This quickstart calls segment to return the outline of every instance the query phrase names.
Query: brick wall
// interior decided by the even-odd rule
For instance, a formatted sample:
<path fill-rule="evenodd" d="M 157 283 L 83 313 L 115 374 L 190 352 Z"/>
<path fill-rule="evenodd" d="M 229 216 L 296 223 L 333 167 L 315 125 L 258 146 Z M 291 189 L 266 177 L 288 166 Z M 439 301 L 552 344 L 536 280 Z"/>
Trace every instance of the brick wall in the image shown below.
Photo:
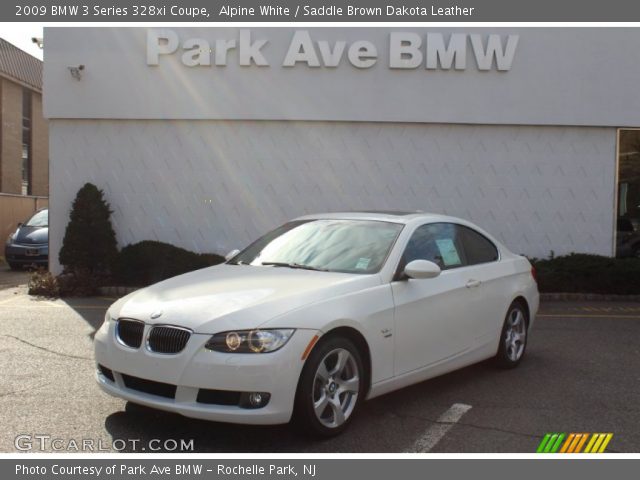
<path fill-rule="evenodd" d="M 0 77 L 0 193 L 22 194 L 22 102 L 23 86 Z M 31 195 L 48 196 L 48 165 L 49 161 L 48 142 L 48 125 L 42 114 L 42 94 L 33 91 L 32 98 L 32 120 L 31 183 Z"/>
<path fill-rule="evenodd" d="M 21 181 L 22 173 L 22 86 L 4 79 L 0 79 L 1 86 L 0 91 L 0 119 L 1 123 L 0 132 L 0 192 L 20 194 L 22 185 Z"/>
<path fill-rule="evenodd" d="M 49 184 L 49 164 L 48 125 L 42 114 L 42 95 L 38 93 L 32 94 L 32 167 L 31 180 L 32 184 L 31 191 L 31 195 L 44 196 L 48 196 Z"/>

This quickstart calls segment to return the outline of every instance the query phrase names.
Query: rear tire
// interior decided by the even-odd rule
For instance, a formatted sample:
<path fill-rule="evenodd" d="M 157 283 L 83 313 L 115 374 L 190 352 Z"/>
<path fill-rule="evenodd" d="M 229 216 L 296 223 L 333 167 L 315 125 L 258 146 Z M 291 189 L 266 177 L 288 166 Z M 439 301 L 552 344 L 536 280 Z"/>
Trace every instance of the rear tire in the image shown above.
<path fill-rule="evenodd" d="M 11 262 L 7 262 L 10 269 L 15 271 L 24 269 L 22 268 L 24 267 L 20 264 L 13 263 Z"/>
<path fill-rule="evenodd" d="M 336 336 L 324 339 L 313 349 L 306 362 L 299 381 L 294 408 L 294 422 L 303 433 L 321 437 L 331 437 L 339 434 L 345 430 L 354 416 L 365 395 L 365 372 L 360 352 L 354 344 L 347 338 Z"/>
<path fill-rule="evenodd" d="M 510 306 L 506 315 L 501 334 L 499 344 L 499 348 L 495 358 L 495 362 L 498 367 L 507 369 L 514 368 L 521 362 L 526 350 L 528 335 L 528 329 L 529 321 L 527 308 L 520 301 L 514 301 Z"/>

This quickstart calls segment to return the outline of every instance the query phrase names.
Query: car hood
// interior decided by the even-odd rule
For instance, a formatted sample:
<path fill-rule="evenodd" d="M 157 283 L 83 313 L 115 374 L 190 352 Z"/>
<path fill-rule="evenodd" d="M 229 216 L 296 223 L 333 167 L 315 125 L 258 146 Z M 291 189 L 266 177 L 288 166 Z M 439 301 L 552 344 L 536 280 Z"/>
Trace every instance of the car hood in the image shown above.
<path fill-rule="evenodd" d="M 379 284 L 379 276 L 312 271 L 282 267 L 263 267 L 222 264 L 175 277 L 135 292 L 117 302 L 111 309 L 111 315 L 120 318 L 133 318 L 153 324 L 168 324 L 186 327 L 197 333 L 215 333 L 226 330 L 255 328 L 283 314 L 307 305 Z M 301 328 L 301 325 L 274 325 L 281 327 Z"/>
<path fill-rule="evenodd" d="M 48 241 L 48 227 L 22 226 L 16 231 L 13 242 L 20 244 L 46 244 Z"/>

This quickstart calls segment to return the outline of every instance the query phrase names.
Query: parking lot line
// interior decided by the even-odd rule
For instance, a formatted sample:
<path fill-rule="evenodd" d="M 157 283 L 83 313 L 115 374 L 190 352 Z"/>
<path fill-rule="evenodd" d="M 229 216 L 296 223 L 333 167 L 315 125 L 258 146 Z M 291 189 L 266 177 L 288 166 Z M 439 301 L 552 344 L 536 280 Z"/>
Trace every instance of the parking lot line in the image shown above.
<path fill-rule="evenodd" d="M 446 434 L 462 417 L 462 416 L 472 408 L 470 405 L 459 403 L 454 404 L 438 418 L 434 424 L 429 427 L 419 439 L 415 442 L 414 447 L 407 453 L 426 453 L 431 451 L 436 445 Z"/>

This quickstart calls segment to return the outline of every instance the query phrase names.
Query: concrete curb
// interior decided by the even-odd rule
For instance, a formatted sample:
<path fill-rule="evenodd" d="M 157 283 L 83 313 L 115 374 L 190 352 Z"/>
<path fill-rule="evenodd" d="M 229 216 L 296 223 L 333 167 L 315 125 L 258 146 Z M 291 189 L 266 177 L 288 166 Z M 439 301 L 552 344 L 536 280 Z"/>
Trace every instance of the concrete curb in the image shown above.
<path fill-rule="evenodd" d="M 113 286 L 105 286 L 103 287 L 99 287 L 98 291 L 101 296 L 122 297 L 142 287 Z"/>
<path fill-rule="evenodd" d="M 584 293 L 541 293 L 540 295 L 541 301 L 595 301 L 640 302 L 640 295 L 628 295 L 606 294 Z"/>

